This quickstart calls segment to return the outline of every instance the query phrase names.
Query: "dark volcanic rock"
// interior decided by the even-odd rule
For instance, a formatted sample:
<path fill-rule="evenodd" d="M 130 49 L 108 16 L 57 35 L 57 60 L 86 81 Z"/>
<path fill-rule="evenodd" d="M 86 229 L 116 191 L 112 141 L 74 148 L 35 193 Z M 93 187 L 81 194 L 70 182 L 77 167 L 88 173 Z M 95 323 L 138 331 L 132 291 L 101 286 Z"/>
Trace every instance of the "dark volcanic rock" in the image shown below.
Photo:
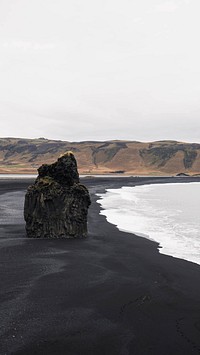
<path fill-rule="evenodd" d="M 79 178 L 76 160 L 72 152 L 67 152 L 54 163 L 50 165 L 44 164 L 38 170 L 39 174 L 34 184 L 29 187 L 25 197 L 24 216 L 26 223 L 26 231 L 28 237 L 41 238 L 61 238 L 86 237 L 87 233 L 87 214 L 90 203 L 90 197 L 87 188 L 79 182 Z"/>
<path fill-rule="evenodd" d="M 175 175 L 178 177 L 187 177 L 191 175 L 184 173 L 183 173 L 182 172 Z"/>

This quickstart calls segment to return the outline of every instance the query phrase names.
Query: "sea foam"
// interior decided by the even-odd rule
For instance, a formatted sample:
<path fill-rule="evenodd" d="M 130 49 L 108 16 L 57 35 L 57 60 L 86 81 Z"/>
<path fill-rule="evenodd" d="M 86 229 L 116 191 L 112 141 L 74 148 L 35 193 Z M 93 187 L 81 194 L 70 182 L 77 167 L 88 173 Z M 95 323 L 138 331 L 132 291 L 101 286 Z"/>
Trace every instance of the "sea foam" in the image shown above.
<path fill-rule="evenodd" d="M 120 231 L 130 232 L 157 242 L 160 244 L 159 252 L 165 254 L 180 258 L 200 264 L 200 211 L 199 207 L 200 187 L 200 182 L 189 183 L 157 184 L 129 187 L 123 187 L 119 189 L 108 189 L 105 194 L 97 194 L 102 198 L 98 200 L 104 210 L 100 213 L 106 216 L 108 222 L 115 224 Z"/>

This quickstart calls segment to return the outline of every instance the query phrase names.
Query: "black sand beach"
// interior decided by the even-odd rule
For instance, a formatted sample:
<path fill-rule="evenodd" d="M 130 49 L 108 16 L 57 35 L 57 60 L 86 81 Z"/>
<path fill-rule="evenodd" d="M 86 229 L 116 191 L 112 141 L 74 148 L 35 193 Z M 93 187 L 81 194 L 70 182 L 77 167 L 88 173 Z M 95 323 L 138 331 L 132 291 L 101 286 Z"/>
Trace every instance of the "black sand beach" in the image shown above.
<path fill-rule="evenodd" d="M 0 354 L 31 355 L 50 355 L 54 354 L 67 355 L 167 355 L 171 354 L 180 355 L 200 354 L 200 265 L 195 264 L 158 253 L 157 244 L 146 239 L 118 231 L 114 225 L 109 224 L 104 216 L 99 215 L 100 207 L 96 202 L 96 194 L 108 188 L 147 183 L 183 182 L 190 181 L 189 178 L 89 178 L 84 180 L 84 184 L 88 186 L 92 199 L 92 204 L 89 211 L 89 237 L 83 240 L 38 240 L 26 238 L 23 219 L 17 224 L 0 224 Z M 21 191 L 21 197 L 32 180 L 0 180 L 0 194 Z M 191 181 L 200 181 L 197 177 Z"/>

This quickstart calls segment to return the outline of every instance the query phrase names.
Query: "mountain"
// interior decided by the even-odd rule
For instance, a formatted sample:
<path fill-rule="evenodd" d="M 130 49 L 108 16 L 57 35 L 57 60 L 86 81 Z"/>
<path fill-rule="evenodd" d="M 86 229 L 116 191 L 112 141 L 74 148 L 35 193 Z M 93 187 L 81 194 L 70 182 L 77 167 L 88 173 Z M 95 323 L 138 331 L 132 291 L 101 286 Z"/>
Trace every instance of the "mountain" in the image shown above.
<path fill-rule="evenodd" d="M 71 142 L 55 140 L 50 140 L 42 138 L 36 139 L 4 138 L 0 138 L 0 173 L 36 173 L 39 166 L 44 163 L 51 163 L 55 160 L 62 154 L 69 150 L 75 154 L 79 168 L 79 173 L 87 174 L 102 173 L 115 173 L 138 174 L 168 175 L 180 173 L 193 174 L 200 174 L 200 144 L 194 143 L 186 143 L 174 141 L 159 141 L 147 143 L 134 141 L 116 140 L 100 142 L 96 141 Z"/>

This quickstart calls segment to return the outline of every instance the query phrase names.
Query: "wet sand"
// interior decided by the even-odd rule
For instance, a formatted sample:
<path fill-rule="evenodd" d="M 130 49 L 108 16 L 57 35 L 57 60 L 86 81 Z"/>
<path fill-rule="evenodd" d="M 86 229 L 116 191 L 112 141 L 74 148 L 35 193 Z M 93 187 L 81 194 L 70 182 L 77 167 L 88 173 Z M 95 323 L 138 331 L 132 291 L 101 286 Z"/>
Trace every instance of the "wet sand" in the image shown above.
<path fill-rule="evenodd" d="M 136 184 L 190 181 L 186 178 L 90 178 L 82 180 L 90 190 L 92 201 L 88 220 L 89 234 L 87 239 L 77 240 L 38 240 L 26 238 L 23 220 L 17 224 L 5 224 L 0 226 L 0 354 L 43 355 L 130 355 L 167 355 L 171 354 L 178 355 L 200 354 L 200 266 L 183 260 L 160 254 L 156 243 L 132 234 L 121 232 L 113 225 L 108 223 L 105 217 L 99 214 L 100 209 L 95 193 L 103 192 L 107 188 L 115 188 L 123 186 L 132 186 Z M 21 191 L 22 197 L 31 180 L 8 181 L 0 181 L 0 193 Z M 191 181 L 200 181 L 196 178 Z"/>

